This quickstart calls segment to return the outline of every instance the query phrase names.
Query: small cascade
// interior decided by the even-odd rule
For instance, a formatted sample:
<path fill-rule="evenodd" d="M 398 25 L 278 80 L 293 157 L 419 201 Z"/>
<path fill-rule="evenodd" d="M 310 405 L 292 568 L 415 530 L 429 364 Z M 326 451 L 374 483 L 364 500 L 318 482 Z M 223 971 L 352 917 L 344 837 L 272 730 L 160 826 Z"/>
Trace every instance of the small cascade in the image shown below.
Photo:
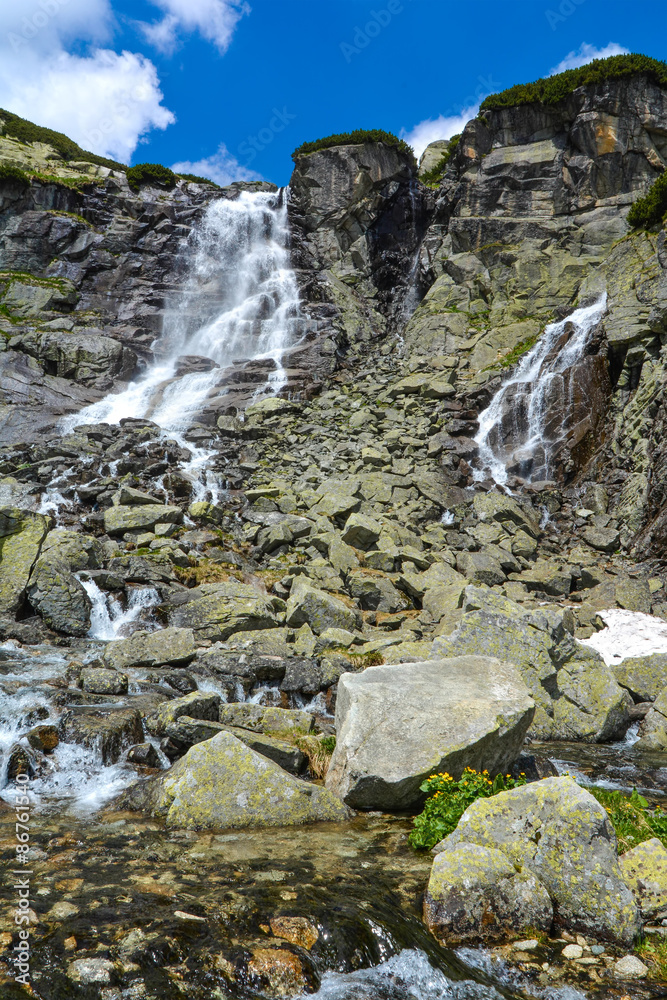
<path fill-rule="evenodd" d="M 514 374 L 499 390 L 479 418 L 479 431 L 475 440 L 479 448 L 476 477 L 479 481 L 490 476 L 499 484 L 505 484 L 511 472 L 533 482 L 554 478 L 559 454 L 565 447 L 569 453 L 594 428 L 605 398 L 604 383 L 607 376 L 606 359 L 599 355 L 587 357 L 592 331 L 604 315 L 607 295 L 602 295 L 594 304 L 577 309 L 565 319 L 549 325 L 536 345 L 525 355 Z"/>
<path fill-rule="evenodd" d="M 91 625 L 88 635 L 91 639 L 109 641 L 122 637 L 127 626 L 138 619 L 143 610 L 157 605 L 160 600 L 158 592 L 153 588 L 134 588 L 128 591 L 127 606 L 124 610 L 121 604 L 115 597 L 105 594 L 93 580 L 81 580 L 82 584 L 91 601 Z"/>

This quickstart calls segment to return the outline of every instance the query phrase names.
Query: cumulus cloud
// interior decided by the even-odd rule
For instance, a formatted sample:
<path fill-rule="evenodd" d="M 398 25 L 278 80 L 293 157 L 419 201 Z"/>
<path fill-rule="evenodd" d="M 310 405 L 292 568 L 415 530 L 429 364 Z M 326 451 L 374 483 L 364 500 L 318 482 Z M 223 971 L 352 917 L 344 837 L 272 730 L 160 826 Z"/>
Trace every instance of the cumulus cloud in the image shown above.
<path fill-rule="evenodd" d="M 603 48 L 599 49 L 594 46 L 587 43 L 582 43 L 578 50 L 574 50 L 568 53 L 558 65 L 551 69 L 549 75 L 554 75 L 570 69 L 574 69 L 585 65 L 596 59 L 601 59 L 617 55 L 626 54 L 630 53 L 628 49 L 616 43 L 611 42 Z"/>
<path fill-rule="evenodd" d="M 154 6 L 159 7 L 164 13 L 164 18 L 152 24 L 140 23 L 141 29 L 150 43 L 164 53 L 172 53 L 177 46 L 180 32 L 198 32 L 207 40 L 213 43 L 222 54 L 229 46 L 235 27 L 242 16 L 251 10 L 245 0 L 151 0 Z"/>
<path fill-rule="evenodd" d="M 215 154 L 197 161 L 182 161 L 171 165 L 174 172 L 183 174 L 187 173 L 207 178 L 222 186 L 229 184 L 234 181 L 247 181 L 264 180 L 260 174 L 241 165 L 238 161 L 227 149 L 222 143 Z"/>
<path fill-rule="evenodd" d="M 109 40 L 113 27 L 113 16 L 109 0 L 39 0 L 30 13 L 4 5 L 0 18 L 0 106 L 39 124 L 65 133 L 87 150 L 127 162 L 141 140 L 152 128 L 164 129 L 176 119 L 162 103 L 163 98 L 156 69 L 152 62 L 141 54 L 101 47 L 101 43 Z M 74 42 L 91 46 L 87 54 L 71 53 L 67 47 Z"/>
<path fill-rule="evenodd" d="M 415 155 L 419 158 L 430 143 L 437 140 L 448 139 L 462 132 L 467 122 L 476 117 L 479 110 L 479 103 L 463 108 L 460 114 L 449 116 L 441 115 L 437 118 L 424 120 L 413 127 L 410 131 L 402 130 L 400 135 L 415 150 Z"/>

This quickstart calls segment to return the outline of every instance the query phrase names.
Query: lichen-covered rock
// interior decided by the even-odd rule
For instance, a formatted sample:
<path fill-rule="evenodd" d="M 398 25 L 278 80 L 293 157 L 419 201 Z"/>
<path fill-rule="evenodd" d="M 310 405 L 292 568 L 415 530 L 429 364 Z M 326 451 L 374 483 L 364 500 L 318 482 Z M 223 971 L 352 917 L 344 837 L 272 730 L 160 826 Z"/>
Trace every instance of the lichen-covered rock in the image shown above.
<path fill-rule="evenodd" d="M 500 850 L 472 843 L 461 842 L 438 854 L 434 861 L 423 905 L 424 920 L 435 937 L 448 947 L 472 943 L 490 943 L 531 930 L 549 932 L 553 919 L 553 908 L 547 890 L 531 872 L 525 869 L 518 870 Z"/>
<path fill-rule="evenodd" d="M 188 592 L 187 603 L 178 605 L 170 611 L 170 623 L 175 626 L 193 629 L 201 639 L 224 640 L 237 632 L 273 628 L 279 624 L 277 617 L 285 605 L 279 598 L 263 594 L 251 585 L 234 582 L 205 584 Z"/>
<path fill-rule="evenodd" d="M 611 668 L 614 675 L 619 684 L 628 690 L 637 701 L 654 701 L 667 686 L 667 653 L 655 653 L 649 655 L 625 659 Z"/>
<path fill-rule="evenodd" d="M 477 799 L 463 814 L 455 831 L 437 846 L 434 851 L 464 843 L 473 843 L 500 850 L 515 864 L 532 872 L 546 888 L 552 900 L 556 924 L 628 945 L 632 944 L 641 924 L 638 910 L 630 890 L 624 882 L 616 851 L 616 836 L 606 811 L 592 796 L 568 777 L 544 779 L 486 799 Z"/>
<path fill-rule="evenodd" d="M 286 624 L 297 627 L 307 623 L 317 636 L 328 628 L 342 628 L 353 632 L 361 627 L 362 621 L 360 613 L 329 594 L 315 587 L 304 577 L 298 577 L 293 584 L 287 604 L 286 615 Z"/>
<path fill-rule="evenodd" d="M 48 533 L 41 548 L 40 555 L 54 558 L 68 566 L 71 572 L 75 572 L 85 569 L 99 569 L 103 563 L 103 547 L 100 541 L 91 535 L 61 528 L 55 528 Z"/>
<path fill-rule="evenodd" d="M 147 531 L 152 531 L 157 523 L 173 523 L 180 524 L 183 519 L 183 513 L 179 507 L 143 503 L 131 505 L 115 505 L 106 509 L 104 513 L 104 529 L 111 536 L 123 535 L 127 532 L 142 530 Z"/>
<path fill-rule="evenodd" d="M 22 606 L 31 572 L 39 554 L 42 543 L 52 522 L 48 517 L 17 508 L 5 507 L 0 509 L 0 615 L 14 615 Z"/>
<path fill-rule="evenodd" d="M 155 712 L 146 718 L 146 727 L 152 735 L 163 735 L 166 731 L 168 726 L 176 722 L 182 715 L 194 719 L 218 722 L 218 715 L 220 703 L 220 696 L 214 693 L 195 691 L 188 694 L 160 705 Z"/>
<path fill-rule="evenodd" d="M 638 733 L 640 746 L 647 749 L 660 750 L 667 748 L 667 685 L 657 697 L 653 705 L 640 725 Z"/>
<path fill-rule="evenodd" d="M 80 680 L 82 689 L 90 693 L 114 695 L 127 693 L 128 687 L 128 679 L 127 675 L 114 670 L 91 667 L 82 669 Z"/>
<path fill-rule="evenodd" d="M 176 628 L 172 627 L 153 632 L 136 632 L 128 638 L 107 643 L 104 653 L 104 662 L 117 671 L 130 667 L 146 667 L 161 664 L 171 664 L 175 665 L 188 663 L 196 656 L 196 647 L 193 630 L 186 628 Z"/>
<path fill-rule="evenodd" d="M 38 559 L 30 578 L 27 592 L 31 605 L 41 616 L 48 626 L 56 631 L 73 636 L 85 636 L 90 629 L 91 621 L 91 600 L 81 583 L 70 571 L 67 564 L 59 560 L 53 550 Z"/>
<path fill-rule="evenodd" d="M 167 826 L 194 829 L 209 829 L 297 825 L 317 821 L 341 821 L 347 818 L 349 812 L 336 796 L 324 788 L 302 781 L 288 774 L 272 761 L 252 750 L 230 733 L 224 732 L 194 747 L 165 774 L 151 779 L 121 796 L 120 803 L 127 807 L 145 809 L 154 814 L 165 816 Z"/>
<path fill-rule="evenodd" d="M 658 838 L 653 838 L 626 852 L 619 860 L 624 880 L 632 891 L 645 921 L 654 920 L 657 914 L 667 909 L 667 851 Z"/>
<path fill-rule="evenodd" d="M 336 708 L 337 741 L 325 784 L 353 808 L 370 810 L 381 809 L 397 811 L 417 807 L 424 798 L 419 786 L 432 772 L 446 771 L 458 777 L 466 767 L 493 772 L 505 771 L 516 758 L 533 715 L 534 702 L 514 665 L 487 657 L 464 656 L 448 659 L 370 667 L 358 674 L 344 673 L 339 680 Z"/>
<path fill-rule="evenodd" d="M 347 520 L 342 536 L 343 542 L 355 548 L 367 550 L 378 540 L 382 530 L 381 524 L 372 518 L 360 513 L 353 513 Z"/>
<path fill-rule="evenodd" d="M 224 703 L 219 706 L 219 721 L 229 726 L 240 727 L 257 732 L 268 734 L 308 734 L 313 727 L 314 719 L 310 713 L 303 710 L 291 710 L 268 706 L 257 705 L 249 702 Z"/>

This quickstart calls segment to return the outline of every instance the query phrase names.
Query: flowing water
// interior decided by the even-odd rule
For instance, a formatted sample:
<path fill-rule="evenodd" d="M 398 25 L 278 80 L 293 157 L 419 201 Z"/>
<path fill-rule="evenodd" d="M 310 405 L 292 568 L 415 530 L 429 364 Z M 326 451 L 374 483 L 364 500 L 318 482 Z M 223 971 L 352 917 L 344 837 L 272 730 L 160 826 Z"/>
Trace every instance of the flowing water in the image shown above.
<path fill-rule="evenodd" d="M 508 481 L 508 465 L 533 482 L 552 478 L 554 457 L 565 438 L 566 424 L 560 416 L 570 417 L 574 410 L 572 370 L 584 355 L 593 329 L 603 316 L 606 306 L 606 293 L 593 304 L 576 310 L 562 321 L 548 325 L 538 342 L 523 358 L 513 376 L 505 382 L 479 417 L 479 430 L 475 440 L 479 448 L 476 477 L 479 481 L 489 476 L 501 485 Z"/>

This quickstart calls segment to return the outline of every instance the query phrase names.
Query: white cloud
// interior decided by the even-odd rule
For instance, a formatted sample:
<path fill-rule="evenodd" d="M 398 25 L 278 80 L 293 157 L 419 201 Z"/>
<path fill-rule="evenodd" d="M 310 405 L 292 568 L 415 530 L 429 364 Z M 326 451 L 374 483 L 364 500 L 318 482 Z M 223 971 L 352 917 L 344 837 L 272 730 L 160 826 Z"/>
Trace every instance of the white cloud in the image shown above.
<path fill-rule="evenodd" d="M 177 173 L 187 173 L 208 178 L 222 186 L 229 184 L 234 181 L 247 181 L 264 180 L 260 174 L 241 165 L 238 161 L 227 149 L 225 145 L 221 144 L 216 153 L 209 157 L 196 161 L 182 161 L 172 165 L 172 170 Z"/>
<path fill-rule="evenodd" d="M 550 76 L 560 73 L 566 70 L 578 68 L 591 62 L 596 59 L 602 59 L 616 55 L 627 54 L 631 51 L 616 43 L 611 42 L 603 48 L 599 49 L 587 43 L 582 43 L 579 49 L 569 52 L 559 64 L 550 70 Z"/>
<path fill-rule="evenodd" d="M 412 146 L 418 159 L 420 158 L 425 149 L 431 142 L 442 139 L 448 139 L 457 134 L 461 133 L 467 122 L 476 117 L 479 110 L 479 103 L 462 109 L 461 114 L 450 116 L 439 116 L 438 118 L 425 120 L 414 126 L 409 132 L 402 130 L 400 135 L 408 144 Z"/>
<path fill-rule="evenodd" d="M 155 65 L 143 55 L 125 51 L 118 53 L 108 48 L 95 47 L 87 54 L 72 54 L 66 46 L 73 41 L 96 44 L 109 39 L 114 17 L 108 0 L 40 0 L 31 13 L 9 11 L 7 4 L 0 14 L 0 106 L 37 123 L 66 133 L 84 148 L 128 163 L 140 140 L 153 128 L 164 129 L 176 119 L 162 103 L 163 98 Z"/>
<path fill-rule="evenodd" d="M 163 52 L 170 53 L 176 48 L 178 41 L 178 31 L 191 32 L 197 31 L 207 40 L 213 43 L 223 54 L 229 46 L 235 27 L 242 16 L 251 10 L 245 0 L 150 0 L 153 4 L 164 11 L 164 17 L 154 24 L 140 23 L 141 29 L 150 43 Z"/>

